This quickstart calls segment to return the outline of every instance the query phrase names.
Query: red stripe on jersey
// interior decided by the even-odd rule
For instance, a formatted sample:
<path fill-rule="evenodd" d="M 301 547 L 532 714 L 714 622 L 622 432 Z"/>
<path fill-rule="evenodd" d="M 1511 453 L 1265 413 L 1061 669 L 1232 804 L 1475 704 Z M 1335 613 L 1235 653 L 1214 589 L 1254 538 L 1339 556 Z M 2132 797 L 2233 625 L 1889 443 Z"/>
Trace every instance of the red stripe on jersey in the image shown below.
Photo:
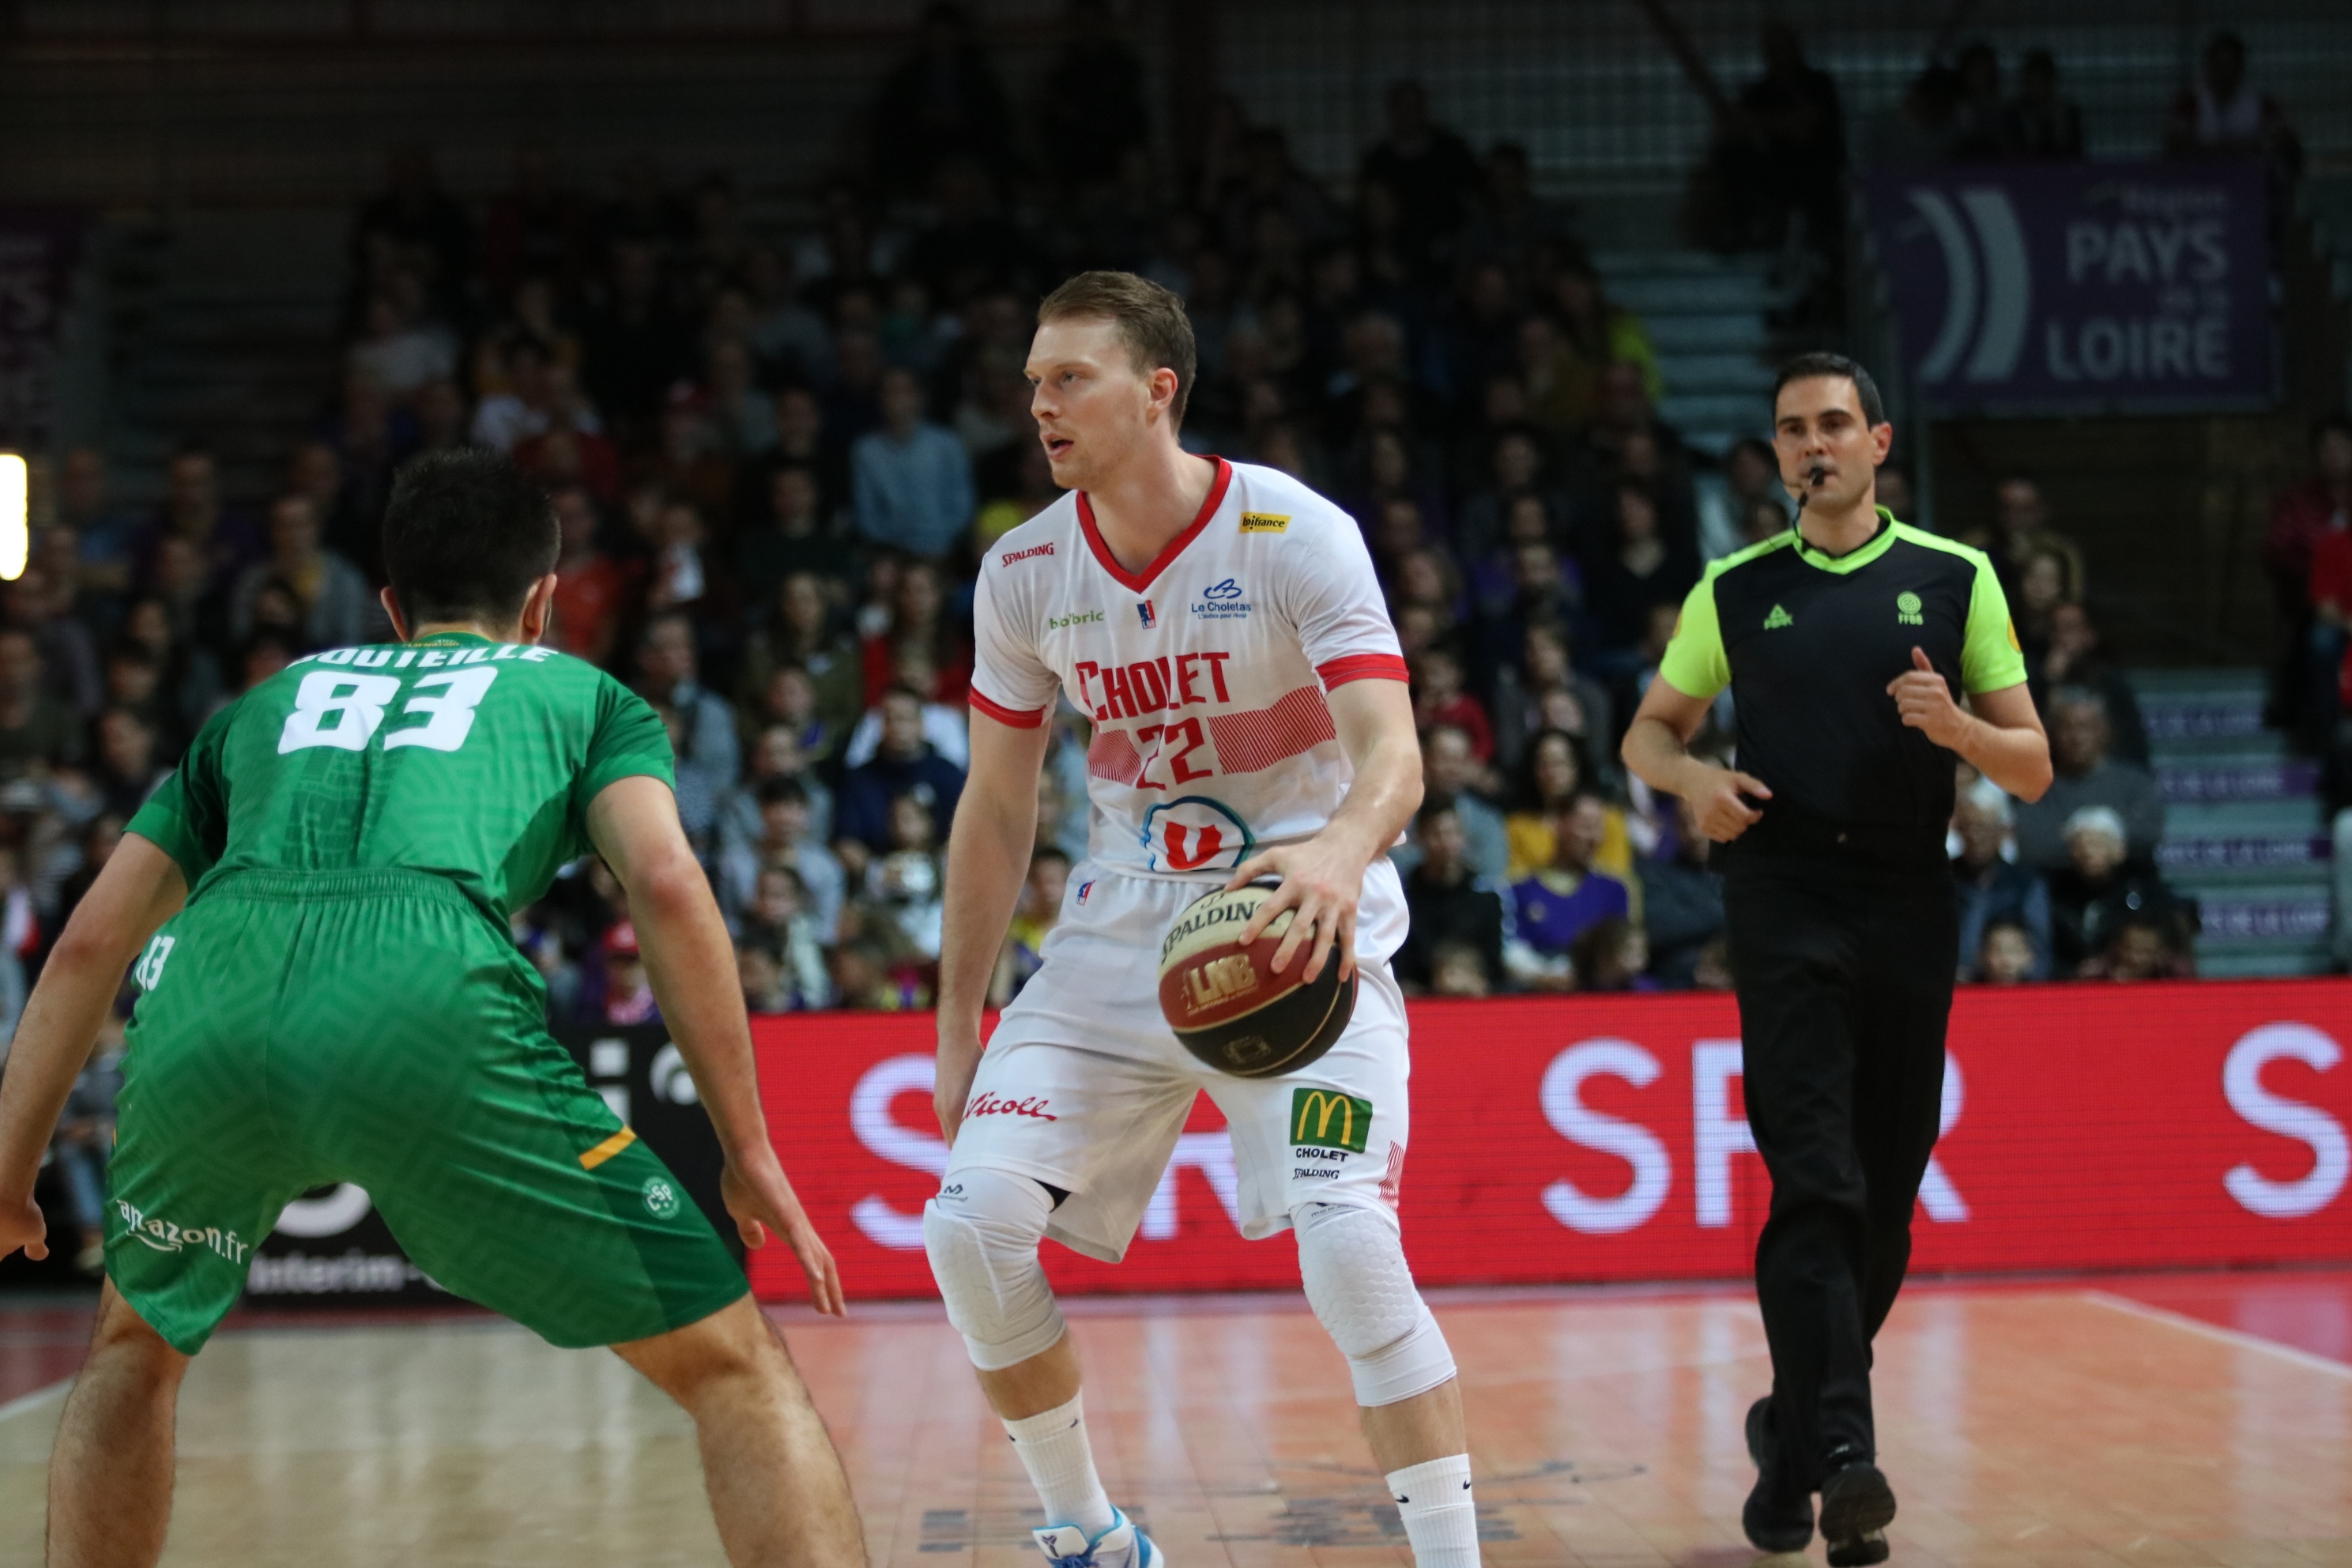
<path fill-rule="evenodd" d="M 1045 709 L 1024 710 L 1009 708 L 990 699 L 973 685 L 968 691 L 971 706 L 998 722 L 1015 728 L 1033 729 L 1043 724 L 1046 712 Z"/>
<path fill-rule="evenodd" d="M 1317 673 L 1328 689 L 1360 679 L 1379 679 L 1405 682 L 1410 679 L 1407 664 L 1401 657 L 1381 654 L 1365 654 L 1341 658 L 1318 667 Z"/>
<path fill-rule="evenodd" d="M 1105 730 L 1097 732 L 1088 750 L 1087 762 L 1089 774 L 1123 785 L 1131 785 L 1143 771 L 1143 760 L 1128 733 L 1121 730 Z"/>
<path fill-rule="evenodd" d="M 1208 729 L 1217 751 L 1219 771 L 1228 775 L 1257 772 L 1337 738 L 1335 725 L 1322 692 L 1312 686 L 1299 688 L 1264 710 L 1214 715 L 1208 720 Z"/>
<path fill-rule="evenodd" d="M 1204 529 L 1218 509 L 1229 487 L 1233 468 L 1222 457 L 1214 458 L 1216 473 L 1204 502 L 1193 521 L 1160 552 L 1139 576 L 1122 568 L 1101 538 L 1087 492 L 1077 492 L 1076 509 L 1083 534 L 1097 562 L 1118 582 L 1133 592 L 1144 592 Z"/>

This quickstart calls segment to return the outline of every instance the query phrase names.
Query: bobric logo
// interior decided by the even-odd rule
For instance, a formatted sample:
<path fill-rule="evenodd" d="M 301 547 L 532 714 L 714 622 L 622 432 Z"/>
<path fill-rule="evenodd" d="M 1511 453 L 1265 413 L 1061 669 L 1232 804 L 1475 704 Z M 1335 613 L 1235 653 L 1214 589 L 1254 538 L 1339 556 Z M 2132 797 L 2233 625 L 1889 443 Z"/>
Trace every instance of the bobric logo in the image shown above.
<path fill-rule="evenodd" d="M 1942 253 L 1947 279 L 1945 314 L 1934 341 L 1918 365 L 1922 380 L 1934 384 L 1949 380 L 1967 353 L 1963 380 L 1978 384 L 2003 382 L 2014 374 L 2023 349 L 2032 307 L 2032 267 L 2021 226 L 2008 193 L 1993 187 L 1968 187 L 1958 192 L 1958 212 L 1942 191 L 1913 187 L 1906 196 L 1934 237 Z"/>

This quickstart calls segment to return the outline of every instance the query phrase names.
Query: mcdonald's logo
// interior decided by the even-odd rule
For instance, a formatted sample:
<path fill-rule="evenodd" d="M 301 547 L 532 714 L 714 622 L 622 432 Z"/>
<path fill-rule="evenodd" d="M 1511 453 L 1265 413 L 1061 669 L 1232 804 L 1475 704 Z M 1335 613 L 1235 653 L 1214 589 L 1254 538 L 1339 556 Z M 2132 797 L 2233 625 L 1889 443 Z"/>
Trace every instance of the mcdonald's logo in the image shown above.
<path fill-rule="evenodd" d="M 1373 1110 L 1371 1102 L 1327 1089 L 1300 1088 L 1294 1090 L 1292 1105 L 1293 1145 L 1328 1147 L 1356 1152 L 1366 1151 Z"/>

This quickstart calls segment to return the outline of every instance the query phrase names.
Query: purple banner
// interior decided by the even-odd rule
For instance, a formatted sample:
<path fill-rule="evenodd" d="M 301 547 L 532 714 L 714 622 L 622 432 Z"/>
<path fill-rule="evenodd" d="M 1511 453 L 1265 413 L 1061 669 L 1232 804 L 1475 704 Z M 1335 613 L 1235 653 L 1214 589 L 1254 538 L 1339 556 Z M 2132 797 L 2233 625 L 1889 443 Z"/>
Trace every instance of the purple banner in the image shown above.
<path fill-rule="evenodd" d="M 1892 294 L 1906 367 L 1929 412 L 2187 412 L 2267 405 L 2274 397 L 2265 181 L 2261 164 L 2247 160 L 2031 165 L 1977 164 L 1877 171 L 1864 187 L 1874 239 Z"/>
<path fill-rule="evenodd" d="M 53 207 L 0 207 L 0 449 L 36 449 L 46 447 L 54 420 L 59 335 L 88 219 L 79 209 Z"/>

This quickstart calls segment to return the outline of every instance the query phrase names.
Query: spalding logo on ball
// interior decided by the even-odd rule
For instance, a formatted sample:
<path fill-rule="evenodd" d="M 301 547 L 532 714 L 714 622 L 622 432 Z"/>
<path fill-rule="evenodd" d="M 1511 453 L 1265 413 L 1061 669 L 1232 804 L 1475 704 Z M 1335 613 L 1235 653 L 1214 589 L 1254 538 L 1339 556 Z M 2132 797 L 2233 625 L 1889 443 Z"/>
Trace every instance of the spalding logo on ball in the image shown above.
<path fill-rule="evenodd" d="M 1235 889 L 1213 891 L 1185 908 L 1163 940 L 1158 988 L 1163 1014 L 1179 1040 L 1198 1058 L 1221 1071 L 1245 1078 L 1268 1077 L 1304 1068 L 1325 1055 L 1347 1026 L 1357 997 L 1357 977 L 1341 982 L 1336 947 L 1314 982 L 1302 980 L 1310 954 L 1304 943 L 1286 972 L 1276 974 L 1272 962 L 1295 917 L 1289 910 L 1276 916 L 1256 940 L 1244 947 L 1239 939 L 1244 929 L 1275 890 L 1271 885 L 1255 884 Z"/>

